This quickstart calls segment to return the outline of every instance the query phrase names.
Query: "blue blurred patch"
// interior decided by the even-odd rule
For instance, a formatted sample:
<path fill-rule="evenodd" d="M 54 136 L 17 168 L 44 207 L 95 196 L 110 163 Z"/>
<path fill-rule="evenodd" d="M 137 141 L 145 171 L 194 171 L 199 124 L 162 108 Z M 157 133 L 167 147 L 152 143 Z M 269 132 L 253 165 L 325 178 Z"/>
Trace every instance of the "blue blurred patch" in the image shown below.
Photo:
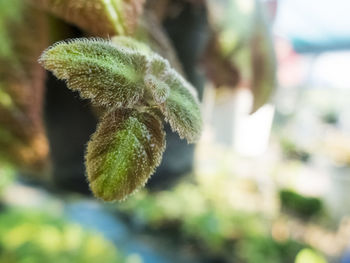
<path fill-rule="evenodd" d="M 276 34 L 281 35 L 289 39 L 293 44 L 296 51 L 301 52 L 316 52 L 328 50 L 350 49 L 350 18 L 349 14 L 350 8 L 350 0 L 280 0 L 276 19 L 275 28 Z"/>

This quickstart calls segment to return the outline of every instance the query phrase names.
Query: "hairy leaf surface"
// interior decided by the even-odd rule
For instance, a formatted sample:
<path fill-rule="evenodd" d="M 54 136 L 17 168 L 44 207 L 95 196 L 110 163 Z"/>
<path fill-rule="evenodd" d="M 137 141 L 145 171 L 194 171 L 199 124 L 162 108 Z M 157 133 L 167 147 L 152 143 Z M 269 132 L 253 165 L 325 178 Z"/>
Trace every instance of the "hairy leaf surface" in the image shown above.
<path fill-rule="evenodd" d="M 165 84 L 163 80 L 170 68 L 169 62 L 165 59 L 154 52 L 145 44 L 141 42 L 135 40 L 129 37 L 121 36 L 117 36 L 112 38 L 112 42 L 116 45 L 124 49 L 128 49 L 131 52 L 136 52 L 143 55 L 147 58 L 147 62 L 146 69 L 144 77 L 144 85 L 148 88 L 154 99 L 157 103 L 161 103 L 165 101 L 169 94 L 169 87 Z"/>
<path fill-rule="evenodd" d="M 119 109 L 106 114 L 88 145 L 86 160 L 87 171 L 91 189 L 96 197 L 100 198 L 106 201 L 118 200 L 122 200 L 139 188 L 143 186 L 159 164 L 165 147 L 165 136 L 161 122 L 157 116 L 149 112 L 140 112 L 130 109 Z"/>
<path fill-rule="evenodd" d="M 165 79 L 168 78 L 168 74 L 171 69 L 169 64 L 167 60 L 156 54 L 153 54 L 150 59 L 147 69 L 146 74 L 144 81 L 146 85 L 150 91 L 156 103 L 160 104 L 164 102 L 169 96 L 170 91 L 170 87 L 165 83 Z"/>
<path fill-rule="evenodd" d="M 50 70 L 60 79 L 66 80 L 69 88 L 79 91 L 82 97 L 91 99 L 93 103 L 103 106 L 131 106 L 138 102 L 144 93 L 143 76 L 146 69 L 147 59 L 142 53 L 116 45 L 111 42 L 95 39 L 78 39 L 70 42 L 59 42 L 44 52 L 40 59 L 40 61 L 46 69 Z"/>
<path fill-rule="evenodd" d="M 196 91 L 181 75 L 171 68 L 167 60 L 147 49 L 143 44 L 126 37 L 118 37 L 113 39 L 113 43 L 100 40 L 81 39 L 68 42 L 61 42 L 46 50 L 40 59 L 46 69 L 51 70 L 58 78 L 67 80 L 68 87 L 74 90 L 78 90 L 83 98 L 90 98 L 96 105 L 115 107 L 131 107 L 141 101 L 154 105 L 154 103 L 160 108 L 173 130 L 178 132 L 181 138 L 185 138 L 190 142 L 195 142 L 199 138 L 201 130 L 201 116 Z M 144 98 L 145 88 L 151 95 L 154 102 L 150 101 L 148 97 Z"/>
<path fill-rule="evenodd" d="M 199 138 L 201 134 L 202 124 L 201 114 L 198 100 L 196 92 L 192 86 L 188 83 L 177 73 L 173 70 L 170 70 L 166 79 L 166 83 L 170 88 L 170 92 L 169 96 L 164 103 L 160 105 L 161 110 L 174 131 L 178 132 L 181 138 L 186 138 L 189 143 L 196 142 Z"/>

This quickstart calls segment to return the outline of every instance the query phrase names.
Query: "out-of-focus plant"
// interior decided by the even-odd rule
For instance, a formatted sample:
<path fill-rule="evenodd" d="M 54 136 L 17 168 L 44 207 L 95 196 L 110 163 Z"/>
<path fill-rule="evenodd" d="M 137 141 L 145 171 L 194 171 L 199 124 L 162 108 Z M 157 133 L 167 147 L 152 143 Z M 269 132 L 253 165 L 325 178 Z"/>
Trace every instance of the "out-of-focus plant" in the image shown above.
<path fill-rule="evenodd" d="M 313 216 L 318 215 L 322 212 L 323 206 L 322 202 L 319 198 L 311 197 L 306 197 L 299 194 L 293 191 L 284 189 L 279 192 L 280 199 L 282 208 L 286 210 L 304 218 L 309 218 Z"/>
<path fill-rule="evenodd" d="M 101 0 L 77 0 L 73 1 L 69 0 L 58 1 L 54 0 L 25 0 L 32 3 L 33 6 L 47 11 L 66 21 L 76 25 L 85 31 L 97 36 L 101 36 L 106 37 L 116 35 L 122 35 L 126 34 L 131 35 L 136 30 L 139 16 L 142 13 L 145 0 L 113 0 L 109 1 Z"/>
<path fill-rule="evenodd" d="M 131 198 L 127 201 L 119 206 L 119 209 L 129 215 L 131 220 L 139 225 L 141 224 L 154 230 L 167 231 L 178 233 L 179 237 L 188 240 L 194 241 L 205 253 L 213 255 L 218 254 L 224 255 L 231 254 L 233 250 L 235 241 L 251 236 L 262 235 L 267 234 L 266 227 L 267 223 L 261 215 L 254 213 L 245 212 L 234 209 L 227 203 L 223 203 L 210 193 L 199 186 L 188 182 L 183 182 L 170 191 L 164 191 L 157 193 L 148 194 L 143 192 Z"/>
<path fill-rule="evenodd" d="M 295 263 L 317 263 L 327 263 L 327 260 L 321 254 L 316 251 L 309 248 L 304 248 L 306 249 L 302 249 L 298 254 L 295 260 Z"/>
<path fill-rule="evenodd" d="M 287 138 L 282 138 L 280 141 L 281 148 L 283 153 L 287 158 L 291 159 L 295 159 L 299 160 L 303 162 L 307 162 L 310 158 L 310 154 L 305 150 L 300 147 L 298 147 L 298 145 L 291 140 Z"/>
<path fill-rule="evenodd" d="M 275 238 L 269 226 L 270 222 L 267 215 L 235 209 L 229 201 L 224 202 L 206 187 L 188 182 L 183 182 L 171 191 L 165 191 L 149 194 L 144 191 L 119 205 L 119 209 L 125 213 L 133 223 L 160 234 L 165 233 L 171 233 L 175 240 L 180 240 L 182 244 L 190 244 L 205 258 L 219 258 L 223 262 L 235 262 L 254 263 L 269 262 L 277 263 L 294 262 L 299 251 L 309 246 L 300 241 L 294 240 L 292 236 L 281 239 Z M 308 204 L 303 206 L 302 217 L 309 212 L 315 214 L 312 206 Z M 314 205 L 314 199 L 310 201 Z"/>
<path fill-rule="evenodd" d="M 211 0 L 207 0 L 210 22 L 214 32 L 207 50 L 206 58 L 204 58 L 204 64 L 207 71 L 208 75 L 217 87 L 224 86 L 235 87 L 241 82 L 241 86 L 248 87 L 252 92 L 253 98 L 252 113 L 257 110 L 268 101 L 276 86 L 276 61 L 274 52 L 272 39 L 268 24 L 267 17 L 259 1 L 255 0 L 239 1 L 227 0 L 221 1 Z"/>
<path fill-rule="evenodd" d="M 301 250 L 306 246 L 293 240 L 289 240 L 281 242 L 276 241 L 270 237 L 261 236 L 259 237 L 249 238 L 241 241 L 238 245 L 239 248 L 237 249 L 239 256 L 243 262 L 248 263 L 257 263 L 261 262 L 278 263 L 294 263 L 297 254 Z"/>
<path fill-rule="evenodd" d="M 44 88 L 44 71 L 37 62 L 38 57 L 42 51 L 48 44 L 48 36 L 46 19 L 46 15 L 34 8 L 23 4 L 23 0 L 15 0 L 11 1 L 1 0 L 0 3 L 0 159 L 13 164 L 17 167 L 22 167 L 27 170 L 36 172 L 45 170 L 47 168 L 48 148 L 46 137 L 45 137 L 41 115 L 42 111 L 42 99 Z"/>
<path fill-rule="evenodd" d="M 324 113 L 321 117 L 321 118 L 324 122 L 332 125 L 336 125 L 338 123 L 339 119 L 339 114 L 336 110 L 332 109 L 330 109 Z"/>
<path fill-rule="evenodd" d="M 2 166 L 4 167 L 0 167 L 0 199 L 2 193 L 11 182 L 13 182 L 14 178 L 14 170 L 10 167 Z"/>
<path fill-rule="evenodd" d="M 60 219 L 50 216 L 41 212 L 28 211 L 4 210 L 0 215 L 0 262 L 17 263 L 34 262 L 38 263 L 43 262 L 53 262 L 62 263 L 66 262 L 87 263 L 91 262 L 112 263 L 126 262 L 124 258 L 117 250 L 112 243 L 106 240 L 98 234 L 84 230 L 80 226 L 66 223 Z"/>

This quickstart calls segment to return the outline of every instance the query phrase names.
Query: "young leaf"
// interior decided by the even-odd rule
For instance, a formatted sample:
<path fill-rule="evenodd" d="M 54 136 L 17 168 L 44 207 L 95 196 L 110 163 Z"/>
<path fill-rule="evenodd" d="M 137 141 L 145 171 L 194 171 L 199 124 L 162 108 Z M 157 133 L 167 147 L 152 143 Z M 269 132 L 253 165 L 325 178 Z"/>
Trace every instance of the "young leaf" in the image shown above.
<path fill-rule="evenodd" d="M 156 103 L 159 104 L 164 103 L 168 97 L 170 92 L 170 87 L 163 81 L 167 78 L 167 74 L 171 69 L 169 64 L 167 60 L 156 54 L 150 55 L 150 63 L 149 61 L 144 81 L 146 86 L 150 91 Z"/>
<path fill-rule="evenodd" d="M 141 52 L 116 45 L 111 42 L 98 39 L 78 39 L 68 42 L 59 42 L 45 51 L 39 60 L 45 68 L 51 71 L 60 79 L 65 79 L 70 89 L 79 91 L 82 97 L 91 99 L 93 103 L 103 106 L 121 106 L 130 107 L 139 101 L 142 96 L 144 91 L 143 78 L 146 68 L 147 60 L 146 56 Z"/>
<path fill-rule="evenodd" d="M 178 132 L 181 138 L 186 138 L 189 143 L 196 142 L 199 138 L 201 133 L 202 125 L 201 113 L 200 110 L 196 92 L 193 87 L 182 78 L 178 73 L 173 70 L 169 70 L 165 83 L 170 87 L 170 92 L 169 96 L 164 103 L 159 106 L 161 110 L 174 131 Z"/>
<path fill-rule="evenodd" d="M 145 85 L 147 86 L 151 93 L 154 100 L 157 104 L 161 104 L 165 102 L 165 101 L 169 96 L 170 90 L 167 84 L 163 82 L 164 81 L 158 79 L 152 75 L 146 75 L 144 79 Z"/>
<path fill-rule="evenodd" d="M 179 74 L 169 66 L 168 61 L 156 54 L 154 54 L 149 58 L 150 62 L 148 64 L 144 81 L 146 86 L 150 91 L 154 100 L 158 105 L 174 131 L 178 132 L 181 138 L 186 138 L 189 143 L 196 142 L 200 137 L 202 125 L 201 115 L 196 90 Z"/>
<path fill-rule="evenodd" d="M 165 146 L 165 136 L 161 122 L 157 116 L 149 112 L 139 112 L 135 110 L 125 108 L 116 110 L 106 114 L 103 118 L 97 130 L 88 145 L 86 157 L 86 164 L 88 177 L 91 188 L 95 196 L 106 201 L 118 200 L 122 200 L 139 188 L 145 184 L 160 162 Z"/>

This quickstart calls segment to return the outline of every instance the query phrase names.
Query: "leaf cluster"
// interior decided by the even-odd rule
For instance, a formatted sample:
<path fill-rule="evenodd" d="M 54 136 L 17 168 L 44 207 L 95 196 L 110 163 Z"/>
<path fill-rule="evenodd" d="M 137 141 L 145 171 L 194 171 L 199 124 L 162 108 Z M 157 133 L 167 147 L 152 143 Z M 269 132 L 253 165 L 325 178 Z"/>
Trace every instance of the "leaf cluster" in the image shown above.
<path fill-rule="evenodd" d="M 145 184 L 148 179 L 160 162 L 165 146 L 165 134 L 163 130 L 162 117 L 168 122 L 174 131 L 178 132 L 181 138 L 185 138 L 189 142 L 196 142 L 200 136 L 202 121 L 196 91 L 183 77 L 170 67 L 168 61 L 152 51 L 145 45 L 127 37 L 116 37 L 111 41 L 99 39 L 77 39 L 70 41 L 57 43 L 45 51 L 39 60 L 41 64 L 58 78 L 66 81 L 69 88 L 79 92 L 82 98 L 89 99 L 96 105 L 106 109 L 96 132 L 92 137 L 87 147 L 86 164 L 90 187 L 96 196 L 106 201 L 121 200 Z"/>

